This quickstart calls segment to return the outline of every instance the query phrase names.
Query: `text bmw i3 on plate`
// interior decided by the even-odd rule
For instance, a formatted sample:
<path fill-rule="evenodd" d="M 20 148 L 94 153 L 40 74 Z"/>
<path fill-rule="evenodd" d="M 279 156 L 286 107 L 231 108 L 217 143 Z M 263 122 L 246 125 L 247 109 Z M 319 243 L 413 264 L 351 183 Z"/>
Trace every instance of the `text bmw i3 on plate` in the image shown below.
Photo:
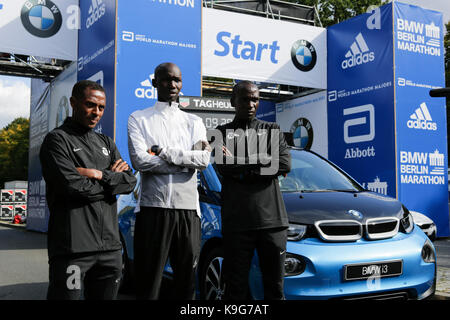
<path fill-rule="evenodd" d="M 310 151 L 291 148 L 292 159 L 291 172 L 285 177 L 280 177 L 279 181 L 290 223 L 288 234 L 284 287 L 286 299 L 423 299 L 434 295 L 436 283 L 436 253 L 432 243 L 419 227 L 415 226 L 411 214 L 398 200 L 365 190 L 349 176 L 329 161 Z M 207 169 L 199 173 L 198 186 L 202 216 L 202 246 L 197 279 L 198 298 L 210 300 L 223 298 L 224 286 L 222 272 L 223 258 L 220 215 L 220 179 L 211 164 Z M 136 203 L 138 189 L 134 194 L 119 198 L 119 225 L 124 245 L 124 282 L 129 279 L 133 253 L 134 208 Z M 262 277 L 258 265 L 258 257 L 254 256 L 249 278 L 250 299 L 263 299 Z M 169 263 L 165 270 L 170 277 L 171 269 Z"/>

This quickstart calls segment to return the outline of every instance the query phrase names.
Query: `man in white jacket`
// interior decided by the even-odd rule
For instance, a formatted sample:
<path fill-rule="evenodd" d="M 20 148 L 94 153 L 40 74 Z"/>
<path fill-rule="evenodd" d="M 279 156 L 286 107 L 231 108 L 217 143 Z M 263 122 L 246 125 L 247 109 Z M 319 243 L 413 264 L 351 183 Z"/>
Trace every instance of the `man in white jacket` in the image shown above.
<path fill-rule="evenodd" d="M 128 120 L 128 144 L 130 157 L 133 167 L 141 173 L 141 192 L 136 215 L 134 242 L 134 260 L 137 282 L 137 299 L 158 299 L 164 267 L 169 257 L 174 277 L 174 299 L 191 300 L 195 298 L 195 273 L 199 257 L 201 241 L 201 223 L 198 203 L 197 180 L 196 170 L 203 170 L 209 163 L 211 150 L 207 142 L 206 129 L 200 117 L 179 110 L 177 101 L 182 85 L 182 78 L 180 68 L 172 63 L 163 63 L 156 67 L 152 84 L 158 91 L 158 101 L 154 106 L 131 114 Z"/>

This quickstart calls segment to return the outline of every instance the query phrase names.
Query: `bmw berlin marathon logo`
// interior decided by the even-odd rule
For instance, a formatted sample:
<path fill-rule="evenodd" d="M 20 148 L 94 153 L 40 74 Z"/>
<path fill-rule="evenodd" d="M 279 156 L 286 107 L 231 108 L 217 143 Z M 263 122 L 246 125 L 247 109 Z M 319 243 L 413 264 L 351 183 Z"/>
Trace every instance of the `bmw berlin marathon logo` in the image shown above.
<path fill-rule="evenodd" d="M 302 71 L 309 71 L 313 69 L 315 65 L 317 60 L 317 56 L 316 51 L 313 45 L 309 42 L 305 40 L 298 40 L 292 45 L 291 52 L 291 57 L 292 61 L 296 68 Z"/>
<path fill-rule="evenodd" d="M 293 135 L 294 146 L 302 148 L 308 150 L 311 148 L 313 141 L 313 129 L 311 123 L 305 118 L 300 118 L 295 120 L 290 129 L 290 131 Z"/>
<path fill-rule="evenodd" d="M 59 30 L 62 24 L 62 15 L 58 7 L 50 0 L 28 0 L 23 6 L 21 12 L 21 21 L 26 30 L 36 37 L 47 38 L 56 34 Z"/>

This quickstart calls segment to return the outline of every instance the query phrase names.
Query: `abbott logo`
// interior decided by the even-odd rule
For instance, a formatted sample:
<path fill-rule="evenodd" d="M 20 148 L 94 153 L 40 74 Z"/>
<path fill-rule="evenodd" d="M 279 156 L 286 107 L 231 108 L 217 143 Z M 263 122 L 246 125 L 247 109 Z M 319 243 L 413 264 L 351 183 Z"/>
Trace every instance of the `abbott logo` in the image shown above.
<path fill-rule="evenodd" d="M 156 99 L 157 97 L 157 90 L 152 85 L 152 79 L 154 78 L 154 74 L 151 74 L 148 78 L 140 83 L 141 87 L 137 88 L 135 91 L 135 95 L 137 98 L 148 99 Z"/>
<path fill-rule="evenodd" d="M 134 40 L 134 32 L 128 31 L 123 31 L 122 34 L 122 40 L 124 41 L 133 42 Z"/>
<path fill-rule="evenodd" d="M 410 116 L 410 120 L 407 121 L 407 124 L 408 128 L 414 129 L 418 129 L 436 131 L 437 129 L 437 124 L 434 122 L 432 122 L 432 118 L 425 102 L 424 102 L 422 103 L 421 103 L 419 108 L 416 109 L 414 113 Z"/>
<path fill-rule="evenodd" d="M 103 0 L 92 0 L 91 6 L 89 8 L 88 13 L 89 15 L 86 21 L 86 28 L 88 29 L 95 23 L 103 16 L 105 15 L 106 11 L 106 6 L 103 2 Z"/>
<path fill-rule="evenodd" d="M 367 115 L 360 117 L 347 120 L 344 123 L 344 141 L 348 144 L 354 143 L 365 142 L 373 140 L 375 136 L 375 110 L 373 104 L 368 104 L 356 107 L 347 108 L 343 110 L 343 115 L 346 116 L 354 114 L 363 113 L 368 112 L 369 124 L 369 133 L 362 135 L 355 135 L 351 136 L 349 132 L 351 127 L 359 126 L 363 125 L 367 123 Z"/>
<path fill-rule="evenodd" d="M 350 49 L 345 55 L 346 59 L 342 61 L 341 65 L 342 69 L 346 69 L 374 61 L 375 57 L 375 53 L 371 52 L 364 38 L 360 32 L 355 38 L 355 40 L 350 47 Z"/>

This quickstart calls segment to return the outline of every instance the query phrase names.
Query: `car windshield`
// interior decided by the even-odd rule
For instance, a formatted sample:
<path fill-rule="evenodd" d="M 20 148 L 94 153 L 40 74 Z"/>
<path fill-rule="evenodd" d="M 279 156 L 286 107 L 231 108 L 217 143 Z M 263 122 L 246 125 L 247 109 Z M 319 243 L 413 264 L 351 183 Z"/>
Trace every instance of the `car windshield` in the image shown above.
<path fill-rule="evenodd" d="M 280 188 L 282 192 L 313 192 L 336 191 L 342 191 L 355 192 L 364 190 L 358 184 L 350 179 L 338 169 L 325 160 L 314 154 L 306 151 L 293 149 L 291 152 L 292 159 L 291 166 L 291 170 L 286 177 L 280 176 L 279 179 Z"/>

